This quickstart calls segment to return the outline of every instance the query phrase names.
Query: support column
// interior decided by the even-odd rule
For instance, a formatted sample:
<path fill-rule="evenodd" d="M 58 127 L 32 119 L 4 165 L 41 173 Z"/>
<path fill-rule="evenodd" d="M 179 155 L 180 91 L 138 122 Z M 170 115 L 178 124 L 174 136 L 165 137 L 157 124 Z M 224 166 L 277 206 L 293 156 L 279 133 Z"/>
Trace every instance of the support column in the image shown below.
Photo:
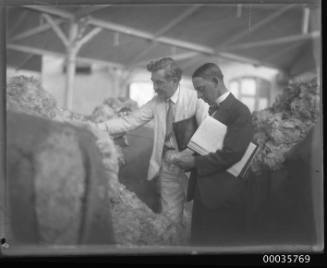
<path fill-rule="evenodd" d="M 78 50 L 76 46 L 76 40 L 78 33 L 78 25 L 76 22 L 72 22 L 70 25 L 68 40 L 68 45 L 66 48 L 67 52 L 66 53 L 66 81 L 65 102 L 65 108 L 71 111 L 73 107 L 74 87 L 75 70 L 76 64 L 76 59 L 78 51 Z"/>
<path fill-rule="evenodd" d="M 65 108 L 69 110 L 72 110 L 73 106 L 74 88 L 74 84 L 75 72 L 77 51 L 73 49 L 68 48 L 67 50 L 66 63 L 66 82 L 65 101 Z"/>
<path fill-rule="evenodd" d="M 53 30 L 62 42 L 66 49 L 66 58 L 65 56 L 66 64 L 66 87 L 64 105 L 67 110 L 72 110 L 73 106 L 74 90 L 74 80 L 75 76 L 76 60 L 78 53 L 82 46 L 92 39 L 96 35 L 103 29 L 96 27 L 91 30 L 91 31 L 84 35 L 85 30 L 88 23 L 88 21 L 80 17 L 81 14 L 77 16 L 79 18 L 69 17 L 70 21 L 68 37 L 66 35 L 58 24 L 51 16 L 47 14 L 41 15 L 45 18 L 49 25 Z"/>
<path fill-rule="evenodd" d="M 321 77 L 322 55 L 322 45 L 321 38 L 312 40 L 313 44 L 313 54 L 315 61 L 316 67 L 318 88 L 320 97 L 319 101 L 320 111 L 320 117 L 319 117 L 313 132 L 313 142 L 311 152 L 312 157 L 311 161 L 312 171 L 311 169 L 312 185 L 312 189 L 313 203 L 315 226 L 316 230 L 317 242 L 312 248 L 316 251 L 322 251 L 324 248 L 324 236 L 325 232 L 324 227 L 324 195 L 323 191 L 324 187 L 323 150 L 321 146 L 323 142 L 323 133 L 322 129 L 323 119 L 324 115 L 322 110 L 323 106 L 322 99 Z M 311 27 L 315 30 L 321 31 L 321 7 L 315 7 L 310 10 L 311 14 L 310 19 L 310 23 Z"/>

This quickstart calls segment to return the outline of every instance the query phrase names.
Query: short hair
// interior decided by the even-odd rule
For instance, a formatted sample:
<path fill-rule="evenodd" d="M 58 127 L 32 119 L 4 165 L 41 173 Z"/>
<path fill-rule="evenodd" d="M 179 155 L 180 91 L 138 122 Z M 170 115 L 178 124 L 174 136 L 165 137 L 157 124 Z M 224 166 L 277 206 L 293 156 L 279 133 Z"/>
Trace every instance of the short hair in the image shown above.
<path fill-rule="evenodd" d="M 167 80 L 171 80 L 176 79 L 178 83 L 181 80 L 182 72 L 181 68 L 179 67 L 173 59 L 169 57 L 165 57 L 155 61 L 152 61 L 146 65 L 148 71 L 153 72 L 163 69 L 165 70 L 165 77 Z"/>
<path fill-rule="evenodd" d="M 212 63 L 206 63 L 195 70 L 191 78 L 200 77 L 207 79 L 218 78 L 221 80 L 223 80 L 223 75 L 221 70 L 216 64 Z"/>

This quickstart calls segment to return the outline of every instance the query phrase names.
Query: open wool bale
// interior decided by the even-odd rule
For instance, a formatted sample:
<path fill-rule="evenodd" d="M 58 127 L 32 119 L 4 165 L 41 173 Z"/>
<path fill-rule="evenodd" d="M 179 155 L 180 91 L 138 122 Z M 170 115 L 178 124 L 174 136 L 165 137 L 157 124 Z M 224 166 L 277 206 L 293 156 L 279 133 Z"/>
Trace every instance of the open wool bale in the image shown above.
<path fill-rule="evenodd" d="M 104 165 L 109 185 L 108 195 L 110 200 L 105 206 L 111 210 L 113 229 L 116 242 L 123 245 L 164 245 L 179 244 L 186 240 L 183 232 L 179 232 L 172 226 L 170 221 L 165 216 L 153 213 L 135 194 L 127 190 L 118 180 L 118 154 L 113 141 L 106 133 L 102 133 L 96 136 L 101 138 L 96 143 L 100 152 L 102 161 Z M 59 121 L 72 122 L 76 125 L 82 125 L 87 118 L 56 107 L 56 103 L 52 96 L 43 90 L 40 84 L 36 79 L 21 76 L 15 77 L 8 83 L 7 90 L 7 107 L 8 111 L 17 111 Z M 45 168 L 47 165 L 46 160 L 56 159 L 56 151 L 52 151 L 53 146 L 58 146 L 65 152 L 65 147 L 66 141 L 62 140 L 62 135 L 57 135 L 53 134 L 48 136 L 47 141 L 41 148 L 50 148 L 40 155 L 46 157 L 39 157 L 40 174 L 46 174 Z M 43 217 L 43 226 L 48 226 L 49 231 L 44 234 L 45 241 L 53 240 L 57 233 L 54 229 L 53 215 L 49 214 L 53 205 L 60 200 L 54 198 L 51 203 L 46 202 L 41 210 Z M 76 184 L 71 184 L 76 188 L 74 191 L 77 197 L 66 195 L 66 197 L 76 199 L 86 190 Z M 53 193 L 58 189 L 50 185 L 46 186 L 44 185 L 37 188 L 49 193 Z M 79 169 L 83 163 L 77 158 L 72 161 L 77 161 L 74 169 Z M 65 176 L 59 176 L 61 179 L 57 186 L 65 181 Z M 73 142 L 71 146 L 77 150 L 76 143 Z M 65 243 L 65 238 L 55 241 Z M 44 176 L 39 176 L 38 181 L 44 180 Z M 40 196 L 40 206 L 44 199 Z M 47 208 L 49 208 L 48 214 L 42 212 L 47 212 Z M 67 187 L 68 192 L 71 187 Z M 47 194 L 42 195 L 44 198 Z M 67 225 L 62 225 L 70 226 L 67 221 Z"/>
<path fill-rule="evenodd" d="M 110 210 L 105 205 L 109 202 L 107 176 L 104 171 L 100 155 L 92 134 L 84 129 L 77 128 L 72 125 L 22 113 L 13 112 L 8 109 L 7 114 L 7 176 L 10 229 L 9 240 L 17 244 L 48 244 L 52 245 L 105 244 L 110 244 L 114 243 Z"/>
<path fill-rule="evenodd" d="M 43 90 L 38 80 L 31 77 L 19 76 L 11 78 L 7 85 L 6 92 L 7 96 L 6 100 L 7 110 L 11 110 L 15 111 L 43 117 L 50 119 L 52 119 L 56 116 L 57 112 L 57 104 L 55 99 L 47 91 Z"/>
<path fill-rule="evenodd" d="M 293 147 L 304 139 L 316 122 L 319 115 L 319 90 L 316 78 L 308 82 L 291 83 L 277 98 L 271 107 L 259 111 L 253 112 L 252 119 L 255 131 L 254 140 L 259 146 L 259 150 L 252 162 L 250 169 L 256 173 L 260 173 L 264 170 L 277 170 L 281 168 L 288 154 Z"/>

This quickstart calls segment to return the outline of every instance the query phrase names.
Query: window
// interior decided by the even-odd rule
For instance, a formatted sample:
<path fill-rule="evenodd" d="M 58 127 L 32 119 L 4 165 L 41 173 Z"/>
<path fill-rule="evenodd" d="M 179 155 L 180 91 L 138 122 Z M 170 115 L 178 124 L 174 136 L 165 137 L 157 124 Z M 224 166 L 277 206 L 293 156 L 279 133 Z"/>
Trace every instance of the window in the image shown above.
<path fill-rule="evenodd" d="M 242 79 L 241 82 L 241 94 L 243 95 L 247 95 L 254 96 L 256 93 L 256 83 L 254 79 Z"/>
<path fill-rule="evenodd" d="M 237 99 L 239 96 L 239 83 L 236 81 L 232 81 L 234 82 L 231 82 L 229 86 L 229 89 L 233 94 Z"/>
<path fill-rule="evenodd" d="M 234 95 L 237 98 L 241 101 L 246 105 L 247 105 L 251 112 L 264 109 L 268 107 L 270 103 L 270 82 L 260 78 L 252 77 L 243 77 L 237 78 L 232 80 L 229 84 L 229 89 Z"/>

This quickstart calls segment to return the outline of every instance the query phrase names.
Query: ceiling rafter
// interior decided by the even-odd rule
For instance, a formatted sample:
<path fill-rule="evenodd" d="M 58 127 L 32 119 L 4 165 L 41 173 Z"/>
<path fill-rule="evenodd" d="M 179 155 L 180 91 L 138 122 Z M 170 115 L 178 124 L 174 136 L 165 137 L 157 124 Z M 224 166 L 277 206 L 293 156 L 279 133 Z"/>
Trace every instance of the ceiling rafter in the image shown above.
<path fill-rule="evenodd" d="M 85 44 L 89 41 L 96 35 L 102 31 L 102 28 L 96 27 L 94 28 L 84 36 L 83 37 L 83 38 L 79 40 L 77 44 L 77 48 L 78 50 Z"/>
<path fill-rule="evenodd" d="M 35 27 L 18 34 L 8 39 L 11 41 L 16 41 L 28 38 L 28 37 L 41 33 L 50 29 L 51 29 L 51 25 L 47 23 L 46 24 Z M 54 22 L 59 25 L 65 21 L 62 19 L 55 19 Z"/>
<path fill-rule="evenodd" d="M 283 49 L 279 49 L 277 52 L 273 53 L 268 56 L 264 58 L 264 60 L 269 61 L 270 61 L 279 57 L 289 51 L 292 50 L 297 47 L 301 45 L 300 41 L 295 43 L 291 44 L 293 45 L 287 46 L 287 47 Z"/>
<path fill-rule="evenodd" d="M 285 6 L 273 13 L 269 16 L 252 25 L 251 27 L 251 31 L 248 30 L 250 29 L 245 29 L 245 30 L 238 33 L 234 35 L 225 41 L 220 44 L 217 48 L 218 49 L 224 48 L 225 47 L 230 44 L 235 42 L 235 41 L 239 40 L 250 33 L 251 32 L 252 33 L 260 28 L 264 26 L 268 23 L 274 20 L 280 16 L 287 11 L 296 6 L 296 4 L 292 4 Z"/>
<path fill-rule="evenodd" d="M 91 6 L 83 7 L 76 11 L 74 14 L 75 19 L 80 19 L 84 17 L 89 16 L 90 14 L 95 12 L 106 8 L 112 5 L 94 5 L 96 6 Z"/>
<path fill-rule="evenodd" d="M 50 15 L 46 14 L 42 14 L 42 16 L 46 19 L 47 23 L 48 23 L 59 38 L 66 47 L 69 45 L 69 42 L 67 37 L 58 24 L 56 24 L 54 20 Z"/>
<path fill-rule="evenodd" d="M 157 32 L 153 34 L 154 38 L 151 40 L 152 42 L 150 45 L 143 50 L 135 57 L 130 61 L 130 64 L 133 64 L 137 62 L 141 59 L 152 49 L 157 46 L 158 43 L 156 41 L 159 37 L 163 35 L 172 29 L 191 15 L 203 6 L 204 5 L 193 5 L 184 11 L 174 19 L 167 24 L 160 28 Z"/>
<path fill-rule="evenodd" d="M 287 36 L 266 40 L 259 41 L 255 42 L 244 43 L 239 45 L 231 46 L 230 46 L 224 51 L 228 51 L 241 49 L 245 49 L 257 47 L 270 46 L 276 45 L 293 42 L 300 41 L 308 40 L 318 38 L 320 38 L 320 33 L 319 31 L 315 31 L 309 34 L 303 34 Z"/>
<path fill-rule="evenodd" d="M 272 66 L 271 64 L 250 58 L 245 57 L 234 54 L 222 52 L 218 52 L 215 48 L 205 46 L 177 39 L 161 36 L 156 39 L 156 41 L 164 44 L 171 45 L 194 51 L 208 55 L 219 57 L 235 61 L 246 62 L 252 64 L 264 65 L 276 68 L 276 66 Z M 100 27 L 108 30 L 120 32 L 125 34 L 134 36 L 149 40 L 155 39 L 155 36 L 151 33 L 140 30 L 122 25 L 115 23 L 94 18 L 90 16 L 87 22 L 91 25 Z M 69 12 L 55 8 L 47 6 L 35 6 L 27 5 L 26 8 L 48 13 L 59 16 L 69 19 L 73 19 L 74 15 Z"/>

